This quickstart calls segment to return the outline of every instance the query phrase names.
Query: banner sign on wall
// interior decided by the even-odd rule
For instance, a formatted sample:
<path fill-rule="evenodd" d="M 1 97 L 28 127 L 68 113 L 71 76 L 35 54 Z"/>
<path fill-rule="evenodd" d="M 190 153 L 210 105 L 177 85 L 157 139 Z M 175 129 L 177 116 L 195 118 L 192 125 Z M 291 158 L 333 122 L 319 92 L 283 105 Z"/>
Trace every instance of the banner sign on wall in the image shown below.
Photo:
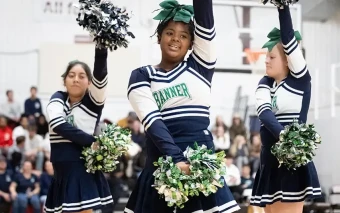
<path fill-rule="evenodd" d="M 76 18 L 78 13 L 78 9 L 74 5 L 78 3 L 78 0 L 34 0 L 34 20 L 38 22 L 66 22 L 75 21 Z"/>

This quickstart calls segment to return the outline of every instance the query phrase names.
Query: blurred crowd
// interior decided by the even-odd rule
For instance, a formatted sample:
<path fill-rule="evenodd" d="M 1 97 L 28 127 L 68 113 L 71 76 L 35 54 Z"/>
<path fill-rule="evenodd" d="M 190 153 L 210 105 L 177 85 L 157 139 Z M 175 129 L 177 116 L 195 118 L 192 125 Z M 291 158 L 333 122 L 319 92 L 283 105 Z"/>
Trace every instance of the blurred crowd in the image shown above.
<path fill-rule="evenodd" d="M 1 104 L 0 119 L 0 209 L 4 209 L 4 212 L 9 212 L 12 208 L 14 213 L 21 212 L 29 206 L 36 213 L 41 212 L 46 196 L 50 181 L 53 175 L 53 167 L 49 160 L 50 152 L 50 144 L 48 132 L 48 124 L 43 114 L 41 102 L 37 95 L 37 87 L 30 88 L 31 95 L 22 104 L 15 101 L 13 90 L 6 91 L 6 101 Z M 259 134 L 255 132 L 249 133 L 239 115 L 234 115 L 229 125 L 223 120 L 222 116 L 217 116 L 215 122 L 211 126 L 216 151 L 222 151 L 226 153 L 225 161 L 227 168 L 226 182 L 238 202 L 246 202 L 250 195 L 255 173 L 260 163 L 261 140 Z M 129 112 L 127 116 L 115 122 L 122 127 L 131 129 L 132 141 L 128 153 L 122 157 L 116 171 L 106 174 L 115 204 L 119 204 L 118 200 L 123 197 L 128 197 L 139 175 L 143 169 L 146 159 L 145 136 L 144 130 L 135 112 Z M 96 130 L 97 135 L 106 125 L 114 122 L 104 118 Z"/>

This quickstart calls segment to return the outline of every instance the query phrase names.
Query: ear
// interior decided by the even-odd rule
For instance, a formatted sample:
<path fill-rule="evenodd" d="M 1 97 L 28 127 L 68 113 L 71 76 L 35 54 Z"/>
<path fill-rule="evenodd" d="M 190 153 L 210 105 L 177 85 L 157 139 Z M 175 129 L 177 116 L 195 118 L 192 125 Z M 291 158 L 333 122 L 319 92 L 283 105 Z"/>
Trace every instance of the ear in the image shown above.
<path fill-rule="evenodd" d="M 193 44 L 193 43 L 192 41 L 189 47 L 189 50 L 192 50 Z"/>
<path fill-rule="evenodd" d="M 157 43 L 160 44 L 161 40 L 161 36 L 159 35 L 157 35 Z"/>

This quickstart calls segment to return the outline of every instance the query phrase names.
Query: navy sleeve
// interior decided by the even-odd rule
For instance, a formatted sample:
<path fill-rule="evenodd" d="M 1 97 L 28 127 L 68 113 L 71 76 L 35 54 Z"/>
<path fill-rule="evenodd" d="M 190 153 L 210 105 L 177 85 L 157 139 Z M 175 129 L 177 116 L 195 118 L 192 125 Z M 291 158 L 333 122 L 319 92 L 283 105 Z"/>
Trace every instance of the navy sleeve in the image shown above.
<path fill-rule="evenodd" d="M 295 37 L 294 32 L 289 6 L 284 6 L 283 9 L 278 8 L 279 14 L 280 25 L 281 39 L 285 53 L 287 57 L 288 62 L 288 66 L 290 70 L 290 73 L 294 78 L 306 81 L 310 81 L 311 77 L 305 60 L 301 49 L 298 42 Z"/>
<path fill-rule="evenodd" d="M 42 107 L 41 100 L 39 98 L 38 101 L 40 106 L 39 111 L 40 115 L 44 114 L 42 112 Z"/>
<path fill-rule="evenodd" d="M 24 110 L 25 114 L 29 114 L 28 115 L 30 114 L 30 109 L 28 108 L 30 108 L 28 99 L 26 99 L 24 105 Z"/>
<path fill-rule="evenodd" d="M 273 134 L 276 139 L 279 139 L 279 135 L 282 130 L 284 129 L 282 125 L 278 122 L 274 114 L 271 110 L 272 110 L 271 101 L 271 94 L 270 87 L 273 81 L 269 78 L 270 77 L 264 76 L 260 81 L 256 90 L 256 107 L 258 116 L 263 125 Z"/>
<path fill-rule="evenodd" d="M 193 50 L 188 59 L 188 64 L 192 67 L 203 76 L 210 82 L 211 82 L 217 58 L 216 54 L 215 41 L 215 32 L 213 11 L 212 0 L 193 0 L 194 14 L 194 18 L 195 30 L 194 35 Z"/>
<path fill-rule="evenodd" d="M 46 116 L 47 120 L 49 123 L 49 127 L 51 130 L 64 138 L 69 140 L 82 146 L 91 146 L 93 142 L 97 140 L 93 137 L 95 136 L 90 135 L 79 129 L 66 122 L 65 118 L 64 117 L 64 107 L 65 95 L 61 92 L 55 92 L 57 93 L 53 94 L 48 104 L 46 111 L 47 115 Z"/>
<path fill-rule="evenodd" d="M 151 91 L 150 86 L 150 81 L 147 72 L 143 72 L 146 71 L 141 69 L 136 69 L 131 73 L 128 90 L 128 98 L 134 110 L 138 116 L 142 123 L 144 127 L 146 132 L 151 138 L 154 143 L 163 155 L 171 156 L 175 163 L 183 161 L 186 161 L 182 151 L 175 143 L 168 129 L 164 123 L 161 115 Z"/>
<path fill-rule="evenodd" d="M 100 49 L 96 48 L 95 51 L 95 60 L 94 65 L 93 76 L 91 84 L 89 87 L 89 94 L 91 101 L 95 104 L 100 106 L 104 104 L 106 99 L 106 91 L 108 82 L 107 63 L 107 55 L 108 57 L 107 49 Z"/>

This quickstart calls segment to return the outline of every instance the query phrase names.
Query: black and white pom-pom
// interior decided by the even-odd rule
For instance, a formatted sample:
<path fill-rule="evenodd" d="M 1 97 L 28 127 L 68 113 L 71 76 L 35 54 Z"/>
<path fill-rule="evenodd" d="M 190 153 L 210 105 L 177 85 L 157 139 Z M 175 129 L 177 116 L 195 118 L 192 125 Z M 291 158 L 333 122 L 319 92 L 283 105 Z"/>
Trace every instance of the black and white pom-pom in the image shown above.
<path fill-rule="evenodd" d="M 271 2 L 269 3 L 273 4 L 278 7 L 291 5 L 296 3 L 300 0 L 261 0 L 262 3 L 265 4 L 268 2 Z"/>
<path fill-rule="evenodd" d="M 128 13 L 126 13 L 126 10 L 114 6 L 111 2 L 107 1 L 93 0 L 79 0 L 79 12 L 77 20 L 78 24 L 90 32 L 90 33 L 94 38 L 94 40 L 99 48 L 109 48 L 112 52 L 112 50 L 116 50 L 120 47 L 128 47 L 128 43 L 127 37 L 135 38 L 135 36 L 128 30 L 129 26 L 127 22 L 130 18 Z"/>

